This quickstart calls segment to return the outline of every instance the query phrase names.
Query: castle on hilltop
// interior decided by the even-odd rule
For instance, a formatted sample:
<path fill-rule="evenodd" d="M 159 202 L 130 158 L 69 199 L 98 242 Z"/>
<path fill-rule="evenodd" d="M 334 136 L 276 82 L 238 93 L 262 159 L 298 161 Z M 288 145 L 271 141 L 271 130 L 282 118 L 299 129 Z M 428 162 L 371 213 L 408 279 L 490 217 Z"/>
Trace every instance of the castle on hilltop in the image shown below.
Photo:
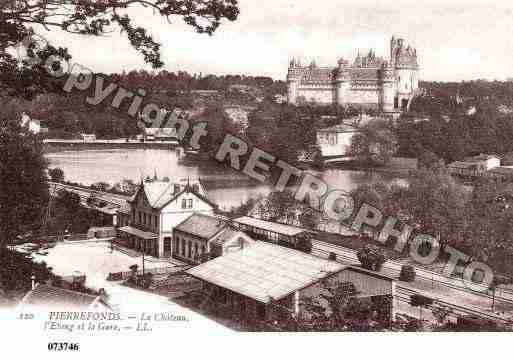
<path fill-rule="evenodd" d="M 374 51 L 370 50 L 366 56 L 361 56 L 359 52 L 352 64 L 341 57 L 336 67 L 318 67 L 314 60 L 309 66 L 302 66 L 298 60 L 292 59 L 287 73 L 288 102 L 294 104 L 310 101 L 325 104 L 353 105 L 357 107 L 374 108 L 384 112 L 399 112 L 408 108 L 410 101 L 417 92 L 419 68 L 416 49 L 406 44 L 402 38 L 391 38 L 390 45 L 390 58 L 386 60 L 375 55 Z"/>

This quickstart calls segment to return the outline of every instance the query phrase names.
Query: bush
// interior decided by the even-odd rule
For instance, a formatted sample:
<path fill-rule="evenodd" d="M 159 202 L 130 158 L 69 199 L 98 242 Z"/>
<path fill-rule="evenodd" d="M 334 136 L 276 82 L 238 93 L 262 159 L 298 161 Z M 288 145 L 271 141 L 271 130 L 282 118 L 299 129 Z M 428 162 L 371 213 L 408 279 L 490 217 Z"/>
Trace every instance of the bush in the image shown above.
<path fill-rule="evenodd" d="M 148 289 L 150 286 L 152 282 L 153 278 L 153 273 L 149 272 L 146 272 L 142 280 L 143 282 L 142 284 L 143 288 Z"/>
<path fill-rule="evenodd" d="M 371 270 L 377 271 L 381 270 L 383 264 L 386 260 L 386 256 L 382 248 L 372 245 L 368 244 L 358 250 L 357 257 L 361 264 L 363 268 Z"/>
<path fill-rule="evenodd" d="M 415 269 L 413 266 L 409 265 L 403 265 L 401 268 L 401 270 L 399 278 L 400 281 L 411 282 L 413 282 L 415 280 L 416 274 Z"/>
<path fill-rule="evenodd" d="M 58 168 L 48 169 L 48 173 L 50 177 L 53 182 L 60 182 L 64 181 L 64 172 L 62 169 Z"/>

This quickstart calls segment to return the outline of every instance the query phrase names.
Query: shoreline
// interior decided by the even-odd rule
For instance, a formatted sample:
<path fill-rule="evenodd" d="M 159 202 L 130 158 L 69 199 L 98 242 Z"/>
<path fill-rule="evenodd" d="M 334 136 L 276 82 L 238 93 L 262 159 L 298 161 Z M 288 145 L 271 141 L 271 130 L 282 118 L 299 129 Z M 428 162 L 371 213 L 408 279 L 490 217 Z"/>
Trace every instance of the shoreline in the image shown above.
<path fill-rule="evenodd" d="M 403 168 L 383 166 L 378 166 L 366 164 L 351 162 L 341 162 L 337 163 L 329 163 L 324 165 L 324 170 L 334 169 L 352 171 L 359 171 L 369 173 L 381 173 L 393 175 L 403 177 L 409 177 L 411 172 L 415 169 L 409 168 Z"/>
<path fill-rule="evenodd" d="M 177 141 L 170 141 L 136 142 L 134 141 L 126 142 L 126 140 L 99 140 L 88 142 L 81 140 L 44 140 L 43 149 L 44 153 L 52 153 L 64 151 L 100 150 L 111 149 L 155 149 L 172 150 L 176 149 L 179 145 Z"/>

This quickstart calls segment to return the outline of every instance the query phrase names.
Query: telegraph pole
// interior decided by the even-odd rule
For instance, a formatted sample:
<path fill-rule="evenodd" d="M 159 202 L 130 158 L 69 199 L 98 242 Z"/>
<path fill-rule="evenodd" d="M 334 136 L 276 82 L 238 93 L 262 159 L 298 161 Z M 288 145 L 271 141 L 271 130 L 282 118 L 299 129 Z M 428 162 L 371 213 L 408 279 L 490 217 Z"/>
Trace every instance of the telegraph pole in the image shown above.
<path fill-rule="evenodd" d="M 142 256 L 142 275 L 144 279 L 145 271 L 145 252 L 143 249 Z"/>

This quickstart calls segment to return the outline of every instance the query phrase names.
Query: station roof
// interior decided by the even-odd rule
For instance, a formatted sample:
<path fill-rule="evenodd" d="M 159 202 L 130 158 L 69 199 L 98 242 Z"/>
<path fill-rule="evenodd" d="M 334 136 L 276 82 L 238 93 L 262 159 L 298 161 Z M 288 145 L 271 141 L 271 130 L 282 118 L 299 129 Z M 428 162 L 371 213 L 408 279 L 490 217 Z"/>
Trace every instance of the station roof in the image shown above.
<path fill-rule="evenodd" d="M 245 225 L 280 234 L 288 236 L 294 236 L 304 232 L 308 232 L 307 229 L 295 226 L 280 223 L 263 220 L 252 217 L 246 216 L 234 219 L 233 222 Z"/>
<path fill-rule="evenodd" d="M 122 227 L 118 228 L 118 230 L 143 239 L 154 239 L 158 237 L 158 235 L 152 232 L 149 232 L 138 229 L 134 227 L 128 226 L 124 226 L 126 227 Z"/>
<path fill-rule="evenodd" d="M 336 262 L 320 258 L 292 249 L 263 242 L 256 242 L 244 249 L 224 255 L 192 268 L 187 271 L 190 275 L 202 280 L 251 298 L 263 303 L 268 303 L 273 300 L 279 300 L 296 291 L 307 287 L 332 274 L 343 270 L 346 266 Z"/>
<path fill-rule="evenodd" d="M 198 213 L 194 213 L 175 227 L 175 229 L 204 239 L 210 239 L 226 226 L 225 221 L 221 218 Z"/>
<path fill-rule="evenodd" d="M 32 306 L 61 307 L 69 309 L 73 308 L 80 309 L 86 309 L 99 300 L 98 296 L 91 295 L 69 290 L 64 289 L 42 284 L 40 284 L 26 295 L 20 304 L 24 306 Z"/>
<path fill-rule="evenodd" d="M 346 124 L 341 123 L 343 124 L 338 124 L 330 127 L 319 129 L 316 131 L 319 133 L 338 133 L 355 132 L 359 132 L 359 129 L 353 126 Z"/>
<path fill-rule="evenodd" d="M 215 245 L 219 245 L 221 246 L 228 242 L 235 237 L 245 235 L 240 231 L 238 231 L 229 227 L 225 227 L 224 229 L 217 233 L 213 239 L 212 238 L 211 244 Z"/>

